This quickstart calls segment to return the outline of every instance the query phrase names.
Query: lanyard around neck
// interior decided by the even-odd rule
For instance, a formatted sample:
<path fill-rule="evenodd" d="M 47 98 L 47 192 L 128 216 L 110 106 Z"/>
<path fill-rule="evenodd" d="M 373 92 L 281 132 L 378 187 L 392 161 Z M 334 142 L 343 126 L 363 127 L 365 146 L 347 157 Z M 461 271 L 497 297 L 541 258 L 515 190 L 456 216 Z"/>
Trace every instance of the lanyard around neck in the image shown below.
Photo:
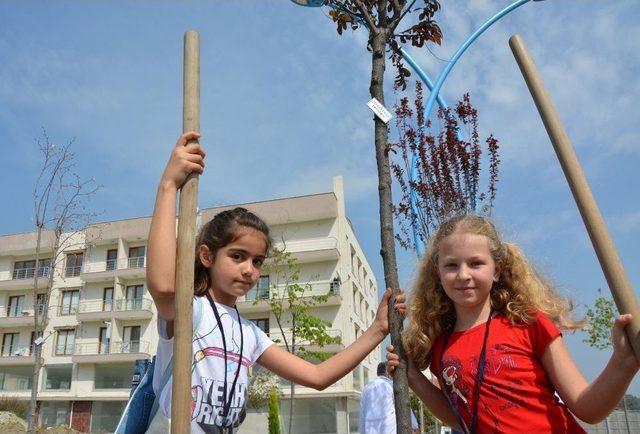
<path fill-rule="evenodd" d="M 236 386 L 240 373 L 242 363 L 243 351 L 243 333 L 241 321 L 237 306 L 233 306 L 236 312 L 240 330 L 240 351 L 237 370 L 231 388 L 227 401 L 227 371 L 228 355 L 225 334 L 221 319 L 216 306 L 208 291 L 206 296 L 212 307 L 221 335 L 223 344 L 224 356 L 224 372 L 223 395 L 223 411 L 222 415 L 223 419 L 223 427 L 226 423 L 226 419 L 228 415 L 235 392 Z"/>
<path fill-rule="evenodd" d="M 444 379 L 442 366 L 443 358 L 448 342 L 452 333 L 450 330 L 445 334 L 440 353 L 439 364 L 439 376 L 444 388 L 443 392 L 458 422 L 466 434 L 475 434 L 477 426 L 477 420 L 478 404 L 481 386 L 484 380 L 486 361 L 486 348 L 491 321 L 493 317 L 493 310 L 491 310 L 489 317 L 486 323 L 484 338 L 477 367 L 477 376 L 473 393 L 473 403 L 471 419 L 471 429 L 468 428 L 456 407 L 453 403 L 446 387 L 446 383 Z"/>

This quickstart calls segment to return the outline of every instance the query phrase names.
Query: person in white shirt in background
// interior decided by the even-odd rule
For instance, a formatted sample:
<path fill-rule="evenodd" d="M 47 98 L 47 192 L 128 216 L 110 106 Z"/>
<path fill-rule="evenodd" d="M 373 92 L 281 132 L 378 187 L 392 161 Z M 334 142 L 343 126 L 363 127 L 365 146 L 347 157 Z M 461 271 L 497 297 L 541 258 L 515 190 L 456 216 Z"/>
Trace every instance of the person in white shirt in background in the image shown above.
<path fill-rule="evenodd" d="M 396 415 L 393 394 L 393 387 L 391 378 L 387 374 L 385 362 L 380 362 L 377 368 L 377 378 L 367 384 L 363 390 L 361 395 L 360 412 L 360 434 L 396 434 Z M 412 410 L 411 415 L 411 423 L 413 434 L 418 434 L 418 424 L 415 416 Z"/>

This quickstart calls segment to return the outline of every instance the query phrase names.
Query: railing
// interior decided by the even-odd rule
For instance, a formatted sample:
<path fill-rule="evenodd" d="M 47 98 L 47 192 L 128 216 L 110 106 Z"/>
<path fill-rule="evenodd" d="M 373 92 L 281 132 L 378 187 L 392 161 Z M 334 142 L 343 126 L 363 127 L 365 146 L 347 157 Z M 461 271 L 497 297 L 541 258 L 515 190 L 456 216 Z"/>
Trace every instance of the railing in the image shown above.
<path fill-rule="evenodd" d="M 13 280 L 22 279 L 33 278 L 35 275 L 35 267 L 31 268 L 19 268 L 13 270 L 12 278 Z M 50 277 L 50 266 L 40 266 L 38 269 L 38 277 Z"/>
<path fill-rule="evenodd" d="M 25 356 L 31 356 L 31 349 L 27 346 L 23 346 L 15 345 L 8 347 L 3 347 L 0 353 L 0 357 L 4 357 Z"/>
<path fill-rule="evenodd" d="M 336 329 L 327 329 L 326 332 L 328 336 L 335 339 L 342 336 L 343 333 L 342 330 Z M 282 333 L 279 330 L 268 335 L 273 340 L 280 340 L 279 344 L 284 345 Z M 317 345 L 313 344 L 307 340 L 301 340 L 300 337 L 296 337 L 295 345 L 298 346 Z M 290 330 L 284 329 L 284 334 L 290 346 L 292 342 L 292 335 Z M 325 345 L 333 345 L 331 342 Z"/>
<path fill-rule="evenodd" d="M 11 304 L 7 310 L 0 311 L 0 317 L 14 318 L 17 317 L 34 316 L 34 309 L 28 309 L 21 307 L 17 309 L 13 306 Z M 45 304 L 37 304 L 35 309 L 38 309 L 38 316 L 42 316 L 44 314 Z"/>
<path fill-rule="evenodd" d="M 65 272 L 65 277 L 75 277 L 80 275 L 81 270 L 82 266 L 67 266 Z"/>
<path fill-rule="evenodd" d="M 128 268 L 144 268 L 146 264 L 145 263 L 145 259 L 144 255 L 139 257 L 132 257 L 128 258 Z"/>
<path fill-rule="evenodd" d="M 269 299 L 270 295 L 269 287 L 254 287 L 245 294 L 245 301 L 253 301 L 260 300 Z"/>
<path fill-rule="evenodd" d="M 330 281 L 319 281 L 311 283 L 296 283 L 305 289 L 303 295 L 307 297 L 313 296 L 330 295 L 339 295 L 340 293 L 341 286 L 340 282 Z M 287 295 L 283 293 L 286 291 L 286 285 L 278 285 L 271 290 L 276 290 L 276 293 L 285 295 Z"/>
<path fill-rule="evenodd" d="M 118 259 L 110 259 L 105 261 L 92 263 L 88 262 L 83 265 L 82 270 L 83 273 L 93 273 L 126 269 L 146 268 L 146 256 L 140 256 L 138 257 L 133 257 Z"/>
<path fill-rule="evenodd" d="M 74 355 L 82 355 L 119 354 L 142 353 L 149 353 L 150 346 L 150 342 L 146 341 L 122 341 L 118 342 L 106 343 L 101 342 L 91 343 L 75 344 Z"/>
<path fill-rule="evenodd" d="M 150 310 L 151 310 L 152 300 L 141 298 L 143 299 L 122 299 L 114 300 L 90 300 L 80 301 L 78 311 L 80 313 L 92 313 L 116 311 Z"/>
<path fill-rule="evenodd" d="M 291 252 L 313 251 L 318 250 L 338 249 L 338 240 L 334 237 L 321 237 L 319 238 L 312 238 L 293 240 L 289 240 L 285 243 L 281 242 L 275 242 L 274 247 L 279 250 L 283 250 L 286 246 L 286 251 Z"/>
<path fill-rule="evenodd" d="M 146 299 L 120 299 L 116 301 L 116 310 L 119 311 L 147 310 L 151 310 L 152 300 Z"/>
<path fill-rule="evenodd" d="M 78 308 L 78 313 L 86 313 L 105 312 L 109 312 L 113 310 L 113 306 L 114 304 L 113 300 L 86 300 L 80 302 Z"/>
<path fill-rule="evenodd" d="M 57 356 L 72 355 L 74 354 L 74 350 L 73 346 L 69 345 L 56 345 L 54 350 L 54 354 Z"/>

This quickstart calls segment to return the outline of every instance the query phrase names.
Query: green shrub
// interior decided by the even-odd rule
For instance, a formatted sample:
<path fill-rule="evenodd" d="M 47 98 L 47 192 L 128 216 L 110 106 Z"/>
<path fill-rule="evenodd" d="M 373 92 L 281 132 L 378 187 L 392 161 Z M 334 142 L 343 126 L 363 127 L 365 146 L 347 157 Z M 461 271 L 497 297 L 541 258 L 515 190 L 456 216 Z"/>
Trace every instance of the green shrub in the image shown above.
<path fill-rule="evenodd" d="M 0 396 L 0 411 L 6 411 L 10 412 L 23 419 L 26 419 L 27 414 L 28 410 L 28 401 L 19 399 L 13 397 L 7 396 Z"/>
<path fill-rule="evenodd" d="M 268 424 L 269 434 L 280 434 L 279 408 L 278 401 L 279 400 L 278 391 L 272 389 L 269 394 L 268 417 Z"/>

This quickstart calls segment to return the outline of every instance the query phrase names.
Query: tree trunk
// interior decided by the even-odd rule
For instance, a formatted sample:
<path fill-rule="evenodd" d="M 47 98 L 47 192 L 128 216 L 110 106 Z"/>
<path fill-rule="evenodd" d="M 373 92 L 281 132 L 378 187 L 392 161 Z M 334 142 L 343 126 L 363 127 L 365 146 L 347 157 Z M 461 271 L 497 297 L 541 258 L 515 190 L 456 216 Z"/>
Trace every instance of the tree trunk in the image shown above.
<path fill-rule="evenodd" d="M 39 373 L 41 366 L 40 353 L 41 355 L 41 345 L 34 345 L 29 351 L 33 351 L 35 359 L 33 369 L 31 389 L 31 393 L 28 410 L 27 433 L 31 434 L 35 431 L 37 415 L 36 414 L 37 397 L 39 378 Z M 38 316 L 37 299 L 39 271 L 39 260 L 41 243 L 42 229 L 42 225 L 38 224 L 34 276 L 33 300 L 34 310 L 34 341 L 38 336 Z"/>
<path fill-rule="evenodd" d="M 380 222 L 381 236 L 381 250 L 386 288 L 392 288 L 397 293 L 399 287 L 396 260 L 393 221 L 391 178 L 388 150 L 388 130 L 387 125 L 374 115 L 375 129 L 375 145 L 379 185 Z M 397 434 L 407 434 L 411 432 L 410 418 L 409 391 L 407 379 L 407 364 L 401 340 L 402 318 L 393 306 L 393 296 L 389 301 L 389 326 L 391 337 L 391 342 L 396 352 L 400 357 L 400 363 L 395 371 L 393 385 L 397 430 Z M 387 43 L 388 31 L 381 26 L 377 35 L 371 34 L 370 41 L 372 49 L 372 72 L 370 90 L 370 95 L 384 105 L 384 90 L 385 54 Z"/>
<path fill-rule="evenodd" d="M 289 419 L 288 434 L 292 434 L 293 430 L 292 431 L 293 422 L 294 406 L 295 384 L 293 381 L 290 381 L 290 404 Z M 291 346 L 292 350 L 292 354 L 295 354 L 295 321 L 292 330 L 292 342 Z"/>

